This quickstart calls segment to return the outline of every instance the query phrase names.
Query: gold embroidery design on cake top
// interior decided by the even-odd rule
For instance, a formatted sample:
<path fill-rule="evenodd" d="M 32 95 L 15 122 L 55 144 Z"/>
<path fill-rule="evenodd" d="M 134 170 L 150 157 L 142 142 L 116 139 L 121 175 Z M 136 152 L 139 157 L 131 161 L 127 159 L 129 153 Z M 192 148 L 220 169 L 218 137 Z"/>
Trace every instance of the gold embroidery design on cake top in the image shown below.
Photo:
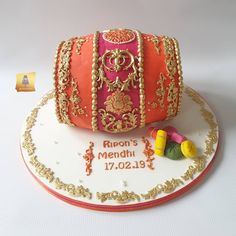
<path fill-rule="evenodd" d="M 163 36 L 162 39 L 163 42 L 166 59 L 165 61 L 166 65 L 166 69 L 169 77 L 170 79 L 170 83 L 168 87 L 168 95 L 167 99 L 168 103 L 167 114 L 167 119 L 169 119 L 175 116 L 177 112 L 178 106 L 178 88 L 176 87 L 174 75 L 175 76 L 177 72 L 177 66 L 175 58 L 175 48 L 171 38 L 167 37 L 168 36 Z"/>
<path fill-rule="evenodd" d="M 70 81 L 70 68 L 71 52 L 73 45 L 73 38 L 69 40 L 64 42 L 61 49 L 60 56 L 60 62 L 58 68 L 58 83 L 57 87 L 58 91 L 59 109 L 61 120 L 65 123 L 71 126 L 75 125 L 72 123 L 68 114 L 69 101 L 68 96 L 65 90 L 68 86 Z"/>
<path fill-rule="evenodd" d="M 71 80 L 72 92 L 72 93 L 69 99 L 71 101 L 72 105 L 72 114 L 75 116 L 82 115 L 86 115 L 86 113 L 85 109 L 80 106 L 81 101 L 81 97 L 79 95 L 79 91 L 77 82 L 72 78 Z"/>
<path fill-rule="evenodd" d="M 82 45 L 86 42 L 86 39 L 84 37 L 80 37 L 76 39 L 76 52 L 79 56 L 81 53 L 81 49 Z"/>
<path fill-rule="evenodd" d="M 148 103 L 151 107 L 153 109 L 161 108 L 160 109 L 162 112 L 164 109 L 164 101 L 166 92 L 164 82 L 166 79 L 166 77 L 161 73 L 160 72 L 160 77 L 158 81 L 157 82 L 157 87 L 155 91 L 154 98 L 155 99 L 151 102 L 148 102 Z"/>
<path fill-rule="evenodd" d="M 91 124 L 92 126 L 92 130 L 95 131 L 98 129 L 97 122 L 97 114 L 98 116 L 97 107 L 97 88 L 98 70 L 98 55 L 99 57 L 98 50 L 98 43 L 99 33 L 98 31 L 94 34 L 93 41 L 93 54 L 92 71 L 92 120 Z"/>
<path fill-rule="evenodd" d="M 114 114 L 120 115 L 124 113 L 129 112 L 132 110 L 132 106 L 133 104 L 129 95 L 127 95 L 123 92 L 119 91 L 121 90 L 116 90 L 115 92 L 108 96 L 105 102 L 104 101 L 104 105 L 106 105 L 106 111 L 109 112 L 116 113 Z"/>
<path fill-rule="evenodd" d="M 93 151 L 94 143 L 92 142 L 89 143 L 89 147 L 86 151 L 85 155 L 82 157 L 85 159 L 86 163 L 86 175 L 89 176 L 92 172 L 92 162 L 95 157 L 94 156 Z"/>
<path fill-rule="evenodd" d="M 140 120 L 140 125 L 139 127 L 141 128 L 145 126 L 145 101 L 144 84 L 144 70 L 143 66 L 144 62 L 143 47 L 143 39 L 142 35 L 139 31 L 135 31 L 137 36 L 138 46 L 138 63 L 139 81 L 139 100 Z"/>
<path fill-rule="evenodd" d="M 127 50 L 113 49 L 115 50 L 106 50 L 106 51 L 99 59 L 100 63 L 99 72 L 98 84 L 98 89 L 102 89 L 104 82 L 108 88 L 109 93 L 114 91 L 114 90 L 118 89 L 121 91 L 127 91 L 129 90 L 129 86 L 135 87 L 135 82 L 139 81 L 138 80 L 138 72 L 135 63 L 135 58 L 132 53 Z M 133 72 L 129 74 L 127 78 L 123 81 L 121 81 L 118 75 L 114 81 L 109 80 L 106 76 L 105 73 L 105 68 L 107 71 L 114 72 L 126 71 L 131 68 L 132 68 Z"/>
<path fill-rule="evenodd" d="M 155 158 L 153 157 L 154 153 L 152 146 L 150 142 L 147 138 L 143 137 L 142 136 L 142 140 L 145 145 L 145 148 L 143 152 L 146 157 L 146 159 L 147 167 L 152 170 L 154 170 L 153 161 Z"/>
<path fill-rule="evenodd" d="M 132 42 L 135 38 L 135 35 L 133 31 L 132 30 L 124 29 L 111 29 L 113 30 L 104 31 L 102 36 L 105 41 L 115 44 L 123 44 Z"/>

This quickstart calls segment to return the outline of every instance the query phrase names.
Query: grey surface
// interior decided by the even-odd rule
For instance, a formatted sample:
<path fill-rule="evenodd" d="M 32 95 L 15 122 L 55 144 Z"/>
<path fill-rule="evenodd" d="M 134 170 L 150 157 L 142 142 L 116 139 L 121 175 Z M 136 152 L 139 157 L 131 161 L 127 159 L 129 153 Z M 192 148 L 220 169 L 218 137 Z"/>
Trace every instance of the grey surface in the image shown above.
<path fill-rule="evenodd" d="M 0 203 L 0 235 L 143 235 L 208 235 L 231 236 L 236 235 L 235 217 L 236 205 L 236 157 L 235 153 L 236 87 L 236 46 L 235 18 L 236 5 L 235 1 L 129 1 L 47 1 L 6 1 L 0 0 L 0 27 L 1 31 L 0 44 L 0 105 L 1 109 L 0 124 L 0 184 L 1 188 Z M 201 93 L 207 100 L 216 113 L 220 124 L 221 136 L 220 146 L 216 162 L 213 169 L 204 182 L 183 196 L 164 205 L 150 209 L 141 211 L 124 213 L 112 213 L 96 212 L 71 206 L 56 199 L 41 188 L 29 174 L 20 158 L 19 143 L 19 137 L 22 124 L 27 114 L 43 94 L 52 88 L 52 81 L 51 77 L 53 57 L 57 42 L 72 36 L 82 35 L 99 30 L 118 27 L 136 28 L 148 33 L 164 34 L 176 37 L 180 43 L 185 83 Z M 16 93 L 15 88 L 15 73 L 33 71 L 37 72 L 36 93 Z"/>

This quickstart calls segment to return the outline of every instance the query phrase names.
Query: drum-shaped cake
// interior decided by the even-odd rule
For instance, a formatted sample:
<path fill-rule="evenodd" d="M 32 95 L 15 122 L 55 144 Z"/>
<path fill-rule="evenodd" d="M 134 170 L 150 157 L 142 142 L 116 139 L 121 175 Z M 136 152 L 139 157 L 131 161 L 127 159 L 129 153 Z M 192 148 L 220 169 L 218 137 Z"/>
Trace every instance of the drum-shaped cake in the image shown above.
<path fill-rule="evenodd" d="M 148 123 L 170 119 L 177 115 L 180 109 L 183 84 L 180 58 L 178 44 L 176 39 L 165 36 L 159 36 L 140 33 L 138 30 L 118 29 L 113 29 L 80 37 L 73 38 L 62 42 L 58 46 L 55 59 L 54 74 L 55 93 L 56 103 L 56 111 L 59 122 L 74 126 L 90 129 L 94 131 L 100 130 L 113 133 L 126 132 L 138 127 L 143 127 Z"/>

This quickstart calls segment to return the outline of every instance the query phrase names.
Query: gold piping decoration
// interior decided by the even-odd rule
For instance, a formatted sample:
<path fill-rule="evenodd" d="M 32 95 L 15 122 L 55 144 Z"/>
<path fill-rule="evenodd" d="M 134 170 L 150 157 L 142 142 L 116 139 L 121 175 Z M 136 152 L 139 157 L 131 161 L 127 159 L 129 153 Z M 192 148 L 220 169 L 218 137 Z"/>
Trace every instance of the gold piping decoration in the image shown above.
<path fill-rule="evenodd" d="M 139 107 L 140 111 L 140 128 L 141 128 L 145 126 L 145 101 L 144 84 L 144 72 L 143 63 L 144 59 L 143 52 L 143 41 L 142 34 L 138 31 L 136 31 L 137 38 L 138 44 L 138 62 L 139 80 L 139 93 L 140 103 Z"/>
<path fill-rule="evenodd" d="M 79 56 L 81 53 L 81 49 L 82 45 L 86 42 L 86 39 L 82 37 L 80 37 L 76 39 L 76 52 Z"/>
<path fill-rule="evenodd" d="M 152 39 L 151 39 L 154 45 L 156 51 L 159 56 L 160 54 L 160 50 L 159 45 L 160 47 L 160 41 L 158 37 L 159 36 L 153 35 Z"/>
<path fill-rule="evenodd" d="M 118 119 L 113 115 L 109 112 L 101 108 L 100 110 L 99 108 L 99 113 L 101 116 L 101 122 L 105 131 L 113 133 L 125 132 L 129 131 L 133 129 L 137 126 L 137 114 L 138 110 L 139 109 L 135 108 L 130 112 L 124 113 L 121 117 L 121 119 Z"/>
<path fill-rule="evenodd" d="M 71 51 L 73 46 L 73 38 L 69 40 L 64 42 L 61 49 L 60 56 L 60 62 L 58 68 L 58 95 L 59 107 L 60 115 L 62 122 L 67 124 L 71 126 L 75 126 L 74 125 L 71 121 L 68 113 L 69 101 L 68 95 L 67 95 L 66 91 L 65 91 L 69 84 L 70 80 L 70 73 L 69 68 L 70 70 Z"/>
<path fill-rule="evenodd" d="M 115 190 L 110 192 L 104 193 L 97 192 L 96 196 L 99 201 L 104 202 L 108 200 L 114 200 L 118 203 L 124 204 L 129 202 L 132 201 L 140 201 L 140 196 L 132 191 L 133 192 L 123 191 L 121 193 Z"/>
<path fill-rule="evenodd" d="M 106 105 L 106 111 L 109 112 L 116 113 L 114 114 L 120 115 L 126 112 L 130 112 L 132 110 L 132 106 L 133 104 L 130 96 L 125 94 L 126 93 L 119 91 L 121 90 L 116 90 L 115 92 L 108 96 L 105 102 L 104 101 L 104 105 Z"/>
<path fill-rule="evenodd" d="M 54 85 L 55 91 L 55 101 L 56 107 L 55 105 L 56 111 L 56 115 L 59 122 L 62 123 L 62 119 L 60 115 L 59 104 L 58 95 L 57 91 L 58 91 L 57 83 L 56 79 L 57 81 L 57 75 L 58 63 L 59 55 L 61 48 L 61 47 L 64 43 L 64 41 L 62 41 L 57 47 L 54 59 L 53 76 Z"/>
<path fill-rule="evenodd" d="M 95 131 L 98 129 L 97 122 L 97 114 L 98 116 L 97 107 L 97 89 L 98 71 L 98 47 L 99 31 L 95 32 L 93 39 L 93 54 L 92 71 L 92 120 L 91 124 L 92 126 L 92 130 Z"/>
<path fill-rule="evenodd" d="M 128 91 L 129 89 L 130 83 L 132 87 L 136 87 L 134 83 L 138 81 L 138 72 L 135 63 L 135 59 L 133 55 L 127 50 L 113 49 L 115 50 L 106 50 L 106 51 L 99 59 L 100 63 L 99 72 L 98 85 L 99 83 L 98 89 L 101 89 L 103 85 L 104 82 L 108 88 L 108 92 L 112 92 L 117 89 L 121 91 Z M 108 70 L 106 71 L 117 72 L 122 71 L 122 70 L 126 71 L 130 68 L 132 68 L 133 72 L 129 74 L 127 78 L 123 81 L 121 81 L 118 75 L 114 81 L 109 80 L 105 75 L 104 69 Z M 130 61 L 128 65 L 125 65 L 125 64 L 128 58 Z"/>
<path fill-rule="evenodd" d="M 166 78 L 161 72 L 160 74 L 160 78 L 157 82 L 157 87 L 155 91 L 154 98 L 155 99 L 151 102 L 148 102 L 149 106 L 150 104 L 152 109 L 156 109 L 160 107 L 160 110 L 163 111 L 164 109 L 164 101 L 166 92 L 164 82 L 166 79 Z"/>
<path fill-rule="evenodd" d="M 173 39 L 175 50 L 175 55 L 177 64 L 177 68 L 179 77 L 179 86 L 180 90 L 179 93 L 177 113 L 179 113 L 181 108 L 182 97 L 184 85 L 183 87 L 183 75 L 182 71 L 181 60 L 179 46 L 178 42 L 174 37 Z"/>
<path fill-rule="evenodd" d="M 71 80 L 72 92 L 72 93 L 69 100 L 71 101 L 72 105 L 72 114 L 75 116 L 82 115 L 86 115 L 86 113 L 85 109 L 80 106 L 81 100 L 80 96 L 79 95 L 79 91 L 77 82 L 72 78 Z"/>

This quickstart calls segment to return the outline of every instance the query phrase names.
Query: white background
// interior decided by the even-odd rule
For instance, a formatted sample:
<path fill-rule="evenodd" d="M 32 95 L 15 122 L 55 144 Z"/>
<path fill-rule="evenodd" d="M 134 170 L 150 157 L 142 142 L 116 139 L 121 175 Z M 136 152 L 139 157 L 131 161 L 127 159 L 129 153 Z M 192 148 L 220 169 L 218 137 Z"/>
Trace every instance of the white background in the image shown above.
<path fill-rule="evenodd" d="M 235 28 L 236 18 L 236 1 L 191 1 L 187 0 L 171 1 L 150 1 L 146 0 L 126 1 L 101 0 L 97 1 L 62 0 L 40 1 L 31 0 L 11 1 L 0 0 L 0 105 L 1 109 L 0 124 L 0 235 L 151 235 L 209 235 L 232 236 L 236 235 L 236 156 L 235 152 L 236 128 L 236 32 Z M 42 189 L 29 174 L 20 158 L 19 143 L 19 137 L 22 124 L 27 114 L 43 94 L 52 88 L 52 63 L 56 46 L 59 41 L 75 36 L 91 33 L 95 31 L 118 27 L 135 28 L 147 33 L 164 34 L 176 37 L 180 44 L 185 83 L 201 93 L 207 100 L 215 112 L 219 121 L 221 133 L 221 140 L 216 162 L 213 169 L 204 182 L 183 196 L 166 204 L 154 208 L 141 211 L 122 213 L 114 213 L 96 212 L 71 206 L 55 198 Z M 19 72 L 32 72 L 37 72 L 36 92 L 30 93 L 16 93 L 15 88 L 15 74 Z"/>

